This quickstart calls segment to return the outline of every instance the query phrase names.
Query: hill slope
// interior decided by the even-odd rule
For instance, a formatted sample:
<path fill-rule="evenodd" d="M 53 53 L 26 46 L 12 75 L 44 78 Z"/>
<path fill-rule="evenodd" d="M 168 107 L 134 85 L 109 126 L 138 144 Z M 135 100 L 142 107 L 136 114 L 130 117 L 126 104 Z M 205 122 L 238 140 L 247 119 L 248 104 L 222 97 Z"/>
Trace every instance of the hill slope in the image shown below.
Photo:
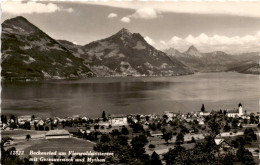
<path fill-rule="evenodd" d="M 93 74 L 91 70 L 87 66 L 82 59 L 76 57 L 69 51 L 55 40 L 50 37 L 23 17 L 17 17 L 4 21 L 2 24 L 2 34 L 1 38 L 2 44 L 2 64 L 1 62 L 2 70 L 2 75 L 1 75 L 4 80 L 22 79 L 38 79 L 59 79 L 76 78 L 92 76 Z"/>
<path fill-rule="evenodd" d="M 183 75 L 192 73 L 187 67 L 175 58 L 170 58 L 163 52 L 156 49 L 147 43 L 142 36 L 138 33 L 132 33 L 127 30 L 123 28 L 115 34 L 105 39 L 99 40 L 83 46 L 77 46 L 70 43 L 66 41 L 58 41 L 65 47 L 78 56 L 84 59 L 91 67 L 92 71 L 101 76 L 118 75 L 120 76 L 125 75 L 137 75 L 160 76 Z"/>

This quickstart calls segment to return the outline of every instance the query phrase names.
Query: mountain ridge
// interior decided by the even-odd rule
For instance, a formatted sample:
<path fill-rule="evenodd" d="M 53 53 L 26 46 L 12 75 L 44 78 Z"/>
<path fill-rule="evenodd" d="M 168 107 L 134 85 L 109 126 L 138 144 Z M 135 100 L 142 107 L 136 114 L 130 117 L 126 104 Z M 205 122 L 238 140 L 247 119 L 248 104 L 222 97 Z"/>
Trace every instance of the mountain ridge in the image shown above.
<path fill-rule="evenodd" d="M 17 79 L 20 80 L 31 80 L 54 79 L 65 79 L 78 78 L 89 77 L 94 75 L 93 73 L 84 62 L 82 59 L 76 57 L 72 54 L 64 47 L 44 32 L 31 23 L 24 17 L 19 16 L 14 18 L 6 20 L 2 23 L 2 33 L 1 37 L 2 45 L 1 49 L 2 57 L 1 65 L 2 67 L 2 71 L 1 73 L 2 79 L 8 81 Z"/>
<path fill-rule="evenodd" d="M 258 66 L 256 64 L 260 61 L 260 57 L 259 56 L 260 52 L 256 52 L 244 53 L 240 55 L 230 55 L 223 51 L 216 51 L 204 53 L 201 53 L 196 47 L 192 45 L 185 52 L 181 53 L 177 50 L 173 48 L 171 48 L 164 50 L 165 53 L 171 57 L 172 56 L 176 58 L 187 66 L 192 70 L 195 72 L 216 72 L 235 71 L 241 73 L 252 74 L 256 74 L 260 73 L 258 70 Z M 178 54 L 172 52 L 173 49 L 179 52 Z"/>
<path fill-rule="evenodd" d="M 131 33 L 128 29 L 123 28 L 116 33 L 106 38 L 92 42 L 83 46 L 76 46 L 77 48 L 76 50 L 74 45 L 63 42 L 64 46 L 76 53 L 80 51 L 81 52 L 80 57 L 90 64 L 91 67 L 97 75 L 101 75 L 100 70 L 105 70 L 108 71 L 101 76 L 116 75 L 148 75 L 167 76 L 176 75 L 191 74 L 192 72 L 183 64 L 177 60 L 169 58 L 165 53 L 161 51 L 156 49 L 145 41 L 141 34 L 137 33 Z"/>

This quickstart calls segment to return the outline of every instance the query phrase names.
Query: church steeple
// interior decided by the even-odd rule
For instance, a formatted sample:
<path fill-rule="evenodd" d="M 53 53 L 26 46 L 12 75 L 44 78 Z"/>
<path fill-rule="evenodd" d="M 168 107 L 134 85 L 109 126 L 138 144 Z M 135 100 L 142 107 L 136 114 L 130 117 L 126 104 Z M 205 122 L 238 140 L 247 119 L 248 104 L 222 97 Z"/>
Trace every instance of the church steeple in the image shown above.
<path fill-rule="evenodd" d="M 243 114 L 242 106 L 241 101 L 238 105 L 239 109 L 239 116 L 242 116 Z"/>

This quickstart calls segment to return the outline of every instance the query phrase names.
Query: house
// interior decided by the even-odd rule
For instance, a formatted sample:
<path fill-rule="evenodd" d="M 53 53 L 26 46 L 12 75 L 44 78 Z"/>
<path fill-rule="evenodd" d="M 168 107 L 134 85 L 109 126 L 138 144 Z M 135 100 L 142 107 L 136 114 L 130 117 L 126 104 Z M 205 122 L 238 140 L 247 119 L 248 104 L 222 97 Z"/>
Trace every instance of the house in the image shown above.
<path fill-rule="evenodd" d="M 88 121 L 88 118 L 86 117 L 82 117 L 82 120 Z"/>
<path fill-rule="evenodd" d="M 26 122 L 30 122 L 32 119 L 33 118 L 29 115 L 25 115 L 27 116 L 18 116 L 18 123 L 20 124 L 24 124 Z"/>
<path fill-rule="evenodd" d="M 127 118 L 127 116 L 122 114 L 112 114 L 111 116 L 110 114 L 110 119 L 109 119 L 111 126 L 119 126 L 128 125 Z"/>
<path fill-rule="evenodd" d="M 74 120 L 79 119 L 81 117 L 78 115 L 73 115 L 72 118 Z"/>
<path fill-rule="evenodd" d="M 152 138 L 153 137 L 163 136 L 163 133 L 160 131 L 151 131 L 150 133 Z"/>
<path fill-rule="evenodd" d="M 216 145 L 218 146 L 220 154 L 225 154 L 226 151 L 230 151 L 234 153 L 235 153 L 235 150 L 225 139 L 221 138 L 215 138 L 214 140 Z"/>
<path fill-rule="evenodd" d="M 109 126 L 110 123 L 106 121 L 105 122 L 103 121 L 99 121 L 98 125 L 99 124 L 101 126 Z"/>
<path fill-rule="evenodd" d="M 203 119 L 199 119 L 197 120 L 199 125 L 204 125 L 205 123 Z"/>
<path fill-rule="evenodd" d="M 5 141 L 3 145 L 4 147 L 13 145 L 13 143 L 14 143 L 12 138 L 9 138 L 9 139 Z"/>
<path fill-rule="evenodd" d="M 181 113 L 172 112 L 168 111 L 164 111 L 164 115 L 166 115 L 168 117 L 167 122 L 174 120 L 172 119 L 175 118 Z"/>
<path fill-rule="evenodd" d="M 204 111 L 206 112 L 201 112 L 199 113 L 201 117 L 202 116 L 209 116 L 210 114 L 210 112 L 208 112 Z"/>
<path fill-rule="evenodd" d="M 69 138 L 71 137 L 69 132 L 67 130 L 61 129 L 63 130 L 51 130 L 46 133 L 45 138 L 46 139 L 50 139 L 65 138 Z"/>
<path fill-rule="evenodd" d="M 69 132 L 69 133 L 73 135 L 77 135 L 79 131 L 79 129 L 75 127 L 65 127 L 63 128 Z"/>
<path fill-rule="evenodd" d="M 43 126 L 45 124 L 43 120 L 40 120 L 37 124 L 37 128 L 39 126 Z"/>

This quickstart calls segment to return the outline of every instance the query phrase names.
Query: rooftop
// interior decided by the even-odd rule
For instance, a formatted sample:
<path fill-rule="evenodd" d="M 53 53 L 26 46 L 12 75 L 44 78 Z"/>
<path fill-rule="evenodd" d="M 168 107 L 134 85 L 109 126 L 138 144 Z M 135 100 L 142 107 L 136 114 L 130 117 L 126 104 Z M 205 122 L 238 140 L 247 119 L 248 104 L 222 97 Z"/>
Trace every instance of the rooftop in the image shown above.
<path fill-rule="evenodd" d="M 234 110 L 227 110 L 227 113 L 239 113 L 237 109 L 232 109 Z"/>
<path fill-rule="evenodd" d="M 123 114 L 111 114 L 110 117 L 114 118 L 118 118 L 127 117 L 127 115 Z"/>
<path fill-rule="evenodd" d="M 50 136 L 61 135 L 69 135 L 70 134 L 67 130 L 61 129 L 63 130 L 51 130 L 46 133 L 46 136 Z"/>

